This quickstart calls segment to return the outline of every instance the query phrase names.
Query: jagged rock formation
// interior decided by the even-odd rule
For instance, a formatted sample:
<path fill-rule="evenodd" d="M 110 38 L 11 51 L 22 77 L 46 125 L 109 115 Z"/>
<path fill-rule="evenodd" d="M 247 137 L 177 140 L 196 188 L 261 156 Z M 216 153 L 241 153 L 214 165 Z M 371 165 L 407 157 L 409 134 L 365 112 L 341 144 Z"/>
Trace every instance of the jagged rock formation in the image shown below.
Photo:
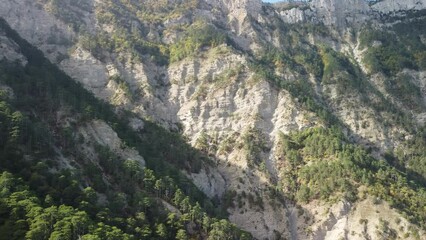
<path fill-rule="evenodd" d="M 417 1 L 413 0 L 403 1 L 392 0 L 388 1 L 380 1 L 373 5 L 372 4 L 372 9 L 379 12 L 386 13 L 398 11 L 415 10 L 421 10 L 425 8 L 426 4 L 424 0 Z"/>
<path fill-rule="evenodd" d="M 308 109 L 288 90 L 279 88 L 257 72 L 251 65 L 256 57 L 270 45 L 285 51 L 282 40 L 273 24 L 279 19 L 288 24 L 324 24 L 331 34 L 327 36 L 310 32 L 306 39 L 291 39 L 319 49 L 323 45 L 349 57 L 353 64 L 364 70 L 365 82 L 375 90 L 365 93 L 338 88 L 341 76 L 334 76 L 334 82 L 326 84 L 313 74 L 305 76 L 287 66 L 274 69 L 277 76 L 289 83 L 307 77 L 317 97 L 342 124 L 349 139 L 371 150 L 376 157 L 382 159 L 384 152 L 402 145 L 413 136 L 408 130 L 392 121 L 389 113 L 378 116 L 372 102 L 381 102 L 383 96 L 391 95 L 383 84 L 389 77 L 381 73 L 368 74 L 368 70 L 363 61 L 365 50 L 359 43 L 359 33 L 349 36 L 351 30 L 360 28 L 369 21 L 380 24 L 380 15 L 411 10 L 424 10 L 426 0 L 395 1 L 386 0 L 370 5 L 362 0 L 315 0 L 309 3 L 289 7 L 265 5 L 259 0 L 218 0 L 197 2 L 196 10 L 167 16 L 151 22 L 128 9 L 128 18 L 121 16 L 123 23 L 159 46 L 178 43 L 184 36 L 185 28 L 198 20 L 226 32 L 236 48 L 224 42 L 213 47 L 203 46 L 199 53 L 165 64 L 158 64 L 143 51 L 139 56 L 125 49 L 121 51 L 87 49 L 81 42 L 90 34 L 106 32 L 111 35 L 121 31 L 116 24 L 100 21 L 100 14 L 111 2 L 86 0 L 83 9 L 72 5 L 70 1 L 64 1 L 63 8 L 79 17 L 81 30 L 75 28 L 54 9 L 51 1 L 20 1 L 0 0 L 0 14 L 22 37 L 41 50 L 54 63 L 98 97 L 122 109 L 130 110 L 141 118 L 149 118 L 174 131 L 181 131 L 191 145 L 209 154 L 214 164 L 203 168 L 200 173 L 186 173 L 207 196 L 221 198 L 229 192 L 235 192 L 240 196 L 251 193 L 255 198 L 262 199 L 263 203 L 254 206 L 244 203 L 229 208 L 230 220 L 259 239 L 276 239 L 280 236 L 289 239 L 379 239 L 374 226 L 381 226 L 388 220 L 387 227 L 397 232 L 397 236 L 415 239 L 409 231 L 424 233 L 385 202 L 374 202 L 371 196 L 352 204 L 342 200 L 336 204 L 323 203 L 318 200 L 307 204 L 282 201 L 272 194 L 271 186 L 277 186 L 282 179 L 283 163 L 279 149 L 280 135 L 325 125 L 319 115 Z M 143 158 L 130 149 L 120 150 L 120 142 L 104 122 L 94 122 L 81 128 L 81 134 L 118 152 L 124 158 L 135 158 L 143 164 Z M 419 87 L 423 101 L 416 110 L 400 107 L 402 112 L 411 111 L 419 126 L 424 123 L 426 114 L 426 71 L 404 70 L 396 76 L 411 76 L 414 85 Z M 25 59 L 17 53 L 15 45 L 0 34 L 0 56 L 12 61 L 18 60 L 25 65 Z M 249 141 L 257 141 L 261 147 L 254 155 L 263 161 L 260 167 L 253 164 L 250 159 L 252 152 L 246 146 Z M 110 142 L 103 134 L 115 137 Z"/>
<path fill-rule="evenodd" d="M 321 23 L 338 28 L 343 28 L 355 24 L 357 25 L 362 24 L 371 19 L 376 14 L 387 14 L 391 12 L 394 12 L 410 10 L 419 10 L 424 9 L 426 2 L 424 1 L 393 1 L 389 0 L 385 1 L 379 1 L 376 3 L 370 4 L 364 0 L 339 1 L 329 0 L 319 0 L 317 1 L 312 1 L 308 3 L 288 4 L 278 7 L 280 14 L 286 22 L 294 23 L 306 21 L 312 21 Z"/>

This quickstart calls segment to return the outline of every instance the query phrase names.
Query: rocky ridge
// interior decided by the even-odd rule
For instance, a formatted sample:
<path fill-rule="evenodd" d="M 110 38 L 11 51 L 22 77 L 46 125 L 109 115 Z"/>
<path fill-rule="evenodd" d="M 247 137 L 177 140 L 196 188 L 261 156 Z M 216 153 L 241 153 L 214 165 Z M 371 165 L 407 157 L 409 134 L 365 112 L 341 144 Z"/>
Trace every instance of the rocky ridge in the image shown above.
<path fill-rule="evenodd" d="M 327 0 L 319 0 L 292 6 L 287 4 L 283 7 L 279 5 L 278 10 L 284 21 L 291 23 L 294 23 L 308 21 L 320 23 L 338 28 L 343 29 L 349 25 L 359 25 L 364 23 L 369 20 L 374 19 L 378 15 L 383 14 L 396 13 L 401 11 L 416 10 L 420 10 L 425 8 L 426 4 L 425 0 L 417 1 L 413 0 L 409 1 L 388 0 L 370 4 L 364 0 L 339 1 Z"/>

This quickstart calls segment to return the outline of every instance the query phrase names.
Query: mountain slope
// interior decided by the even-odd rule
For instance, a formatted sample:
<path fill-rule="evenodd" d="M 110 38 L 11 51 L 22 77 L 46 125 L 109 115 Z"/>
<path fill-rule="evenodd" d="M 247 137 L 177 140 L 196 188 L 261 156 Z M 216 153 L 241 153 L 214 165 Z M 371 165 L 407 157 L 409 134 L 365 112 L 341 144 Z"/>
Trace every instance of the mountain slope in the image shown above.
<path fill-rule="evenodd" d="M 116 106 L 119 114 L 134 126 L 145 118 L 162 125 L 172 133 L 160 128 L 149 129 L 146 123 L 139 132 L 147 146 L 139 150 L 148 167 L 160 171 L 163 167 L 154 160 L 148 161 L 147 155 L 173 164 L 207 195 L 229 213 L 229 219 L 258 238 L 321 239 L 395 238 L 399 237 L 422 238 L 425 219 L 425 123 L 426 105 L 424 1 L 406 1 L 402 4 L 392 0 L 368 3 L 364 1 L 327 1 L 317 0 L 307 3 L 269 5 L 254 0 L 228 1 L 78 1 L 12 1 L 2 0 L 0 14 L 21 36 L 40 49 L 55 64 L 98 97 Z M 109 131 L 102 123 L 93 122 L 77 130 L 89 139 L 103 138 L 94 133 Z M 160 155 L 154 152 L 161 146 L 171 146 Z M 160 133 L 163 139 L 151 148 L 151 143 Z M 108 145 L 111 151 L 126 155 L 130 154 Z M 183 149 L 192 149 L 185 141 L 198 150 L 177 154 Z M 139 149 L 141 142 L 135 142 L 132 146 Z M 375 210 L 366 213 L 363 208 Z"/>
<path fill-rule="evenodd" d="M 237 238 L 249 238 L 250 235 L 241 231 L 227 221 L 211 217 L 224 217 L 222 213 L 182 174 L 175 170 L 175 166 L 181 166 L 195 172 L 203 156 L 187 145 L 176 135 L 171 134 L 153 123 L 139 121 L 132 125 L 138 129 L 134 131 L 129 125 L 131 114 L 124 114 L 120 117 L 112 110 L 111 106 L 97 99 L 47 60 L 40 51 L 28 44 L 2 20 L 1 24 L 2 46 L 6 51 L 0 66 L 1 80 L 1 154 L 1 224 L 2 239 L 107 239 L 176 238 L 206 238 L 210 235 Z"/>

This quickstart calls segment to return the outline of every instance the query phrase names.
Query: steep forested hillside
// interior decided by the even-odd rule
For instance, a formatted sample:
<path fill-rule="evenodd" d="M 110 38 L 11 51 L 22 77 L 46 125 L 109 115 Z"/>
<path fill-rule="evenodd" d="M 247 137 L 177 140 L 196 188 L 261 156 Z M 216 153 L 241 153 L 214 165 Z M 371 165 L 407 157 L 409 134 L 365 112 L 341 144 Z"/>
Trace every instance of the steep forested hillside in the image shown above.
<path fill-rule="evenodd" d="M 153 123 L 146 122 L 143 130 L 138 134 L 127 125 L 129 114 L 122 113 L 123 117 L 118 117 L 110 105 L 98 100 L 91 94 L 44 58 L 43 54 L 22 39 L 2 20 L 1 31 L 18 44 L 21 52 L 28 62 L 24 68 L 19 62 L 9 62 L 3 59 L 0 67 L 1 85 L 11 87 L 0 92 L 1 145 L 1 234 L 1 239 L 137 239 L 145 238 L 157 239 L 186 239 L 212 236 L 238 238 L 249 238 L 249 234 L 244 233 L 228 222 L 219 218 L 226 217 L 226 213 L 210 201 L 174 167 L 187 168 L 191 171 L 198 171 L 203 155 L 189 146 L 176 134 L 170 133 Z M 122 148 L 129 146 L 137 149 L 145 157 L 147 168 L 134 159 L 122 159 L 107 147 L 99 145 L 94 146 L 97 157 L 85 156 L 79 146 L 86 143 L 84 138 L 79 134 L 78 127 L 94 120 L 95 118 L 109 123 L 124 141 Z M 65 160 L 76 166 L 65 167 L 59 162 Z"/>
<path fill-rule="evenodd" d="M 51 0 L 23 1 L 0 0 L 0 195 L 0 239 L 334 239 L 425 239 L 426 231 L 426 0 L 340 1 L 316 0 L 274 4 L 263 3 L 259 0 L 211 1 L 199 0 L 135 1 Z"/>

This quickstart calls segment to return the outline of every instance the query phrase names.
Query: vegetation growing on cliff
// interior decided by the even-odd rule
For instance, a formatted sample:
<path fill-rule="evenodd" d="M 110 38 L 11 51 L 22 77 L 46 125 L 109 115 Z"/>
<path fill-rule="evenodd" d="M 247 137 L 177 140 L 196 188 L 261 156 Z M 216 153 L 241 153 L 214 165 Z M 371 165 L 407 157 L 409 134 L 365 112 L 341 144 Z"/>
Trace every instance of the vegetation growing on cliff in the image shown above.
<path fill-rule="evenodd" d="M 0 92 L 0 158 L 1 162 L 0 171 L 0 211 L 1 239 L 49 239 L 139 239 L 143 238 L 160 239 L 219 236 L 229 239 L 250 239 L 250 235 L 240 230 L 226 220 L 220 220 L 227 214 L 218 209 L 177 169 L 184 168 L 194 172 L 199 171 L 203 160 L 203 155 L 186 144 L 179 135 L 169 132 L 153 123 L 146 122 L 143 133 L 139 134 L 129 128 L 126 120 L 116 114 L 108 104 L 101 102 L 44 58 L 40 51 L 31 46 L 21 38 L 2 20 L 1 29 L 20 46 L 22 52 L 28 60 L 28 64 L 23 68 L 19 63 L 0 62 L 0 83 L 10 86 L 14 93 L 15 98 L 10 98 L 6 92 Z M 100 146 L 95 147 L 99 159 L 92 159 L 80 154 L 77 148 L 80 138 L 74 133 L 78 127 L 94 119 L 100 119 L 110 124 L 127 145 L 136 148 L 146 160 L 147 168 L 143 169 L 138 162 L 131 159 L 121 159 L 107 148 Z M 58 162 L 62 153 L 66 153 L 67 157 L 83 168 L 62 168 Z M 70 122 L 62 122 L 57 120 L 59 110 L 70 118 Z M 171 204 L 176 211 L 166 210 L 163 201 Z M 192 226 L 194 230 L 189 231 L 187 226 Z"/>
<path fill-rule="evenodd" d="M 422 182 L 416 183 L 412 181 L 416 175 L 404 173 L 398 170 L 393 163 L 375 159 L 361 147 L 350 144 L 339 128 L 314 128 L 286 135 L 281 135 L 280 149 L 285 166 L 282 171 L 282 186 L 286 195 L 301 202 L 306 202 L 315 199 L 333 200 L 333 198 L 344 198 L 350 201 L 354 201 L 359 197 L 358 190 L 360 186 L 367 186 L 369 193 L 387 201 L 394 207 L 402 211 L 409 220 L 424 227 L 426 220 L 426 214 L 423 209 L 426 205 L 426 190 Z"/>

